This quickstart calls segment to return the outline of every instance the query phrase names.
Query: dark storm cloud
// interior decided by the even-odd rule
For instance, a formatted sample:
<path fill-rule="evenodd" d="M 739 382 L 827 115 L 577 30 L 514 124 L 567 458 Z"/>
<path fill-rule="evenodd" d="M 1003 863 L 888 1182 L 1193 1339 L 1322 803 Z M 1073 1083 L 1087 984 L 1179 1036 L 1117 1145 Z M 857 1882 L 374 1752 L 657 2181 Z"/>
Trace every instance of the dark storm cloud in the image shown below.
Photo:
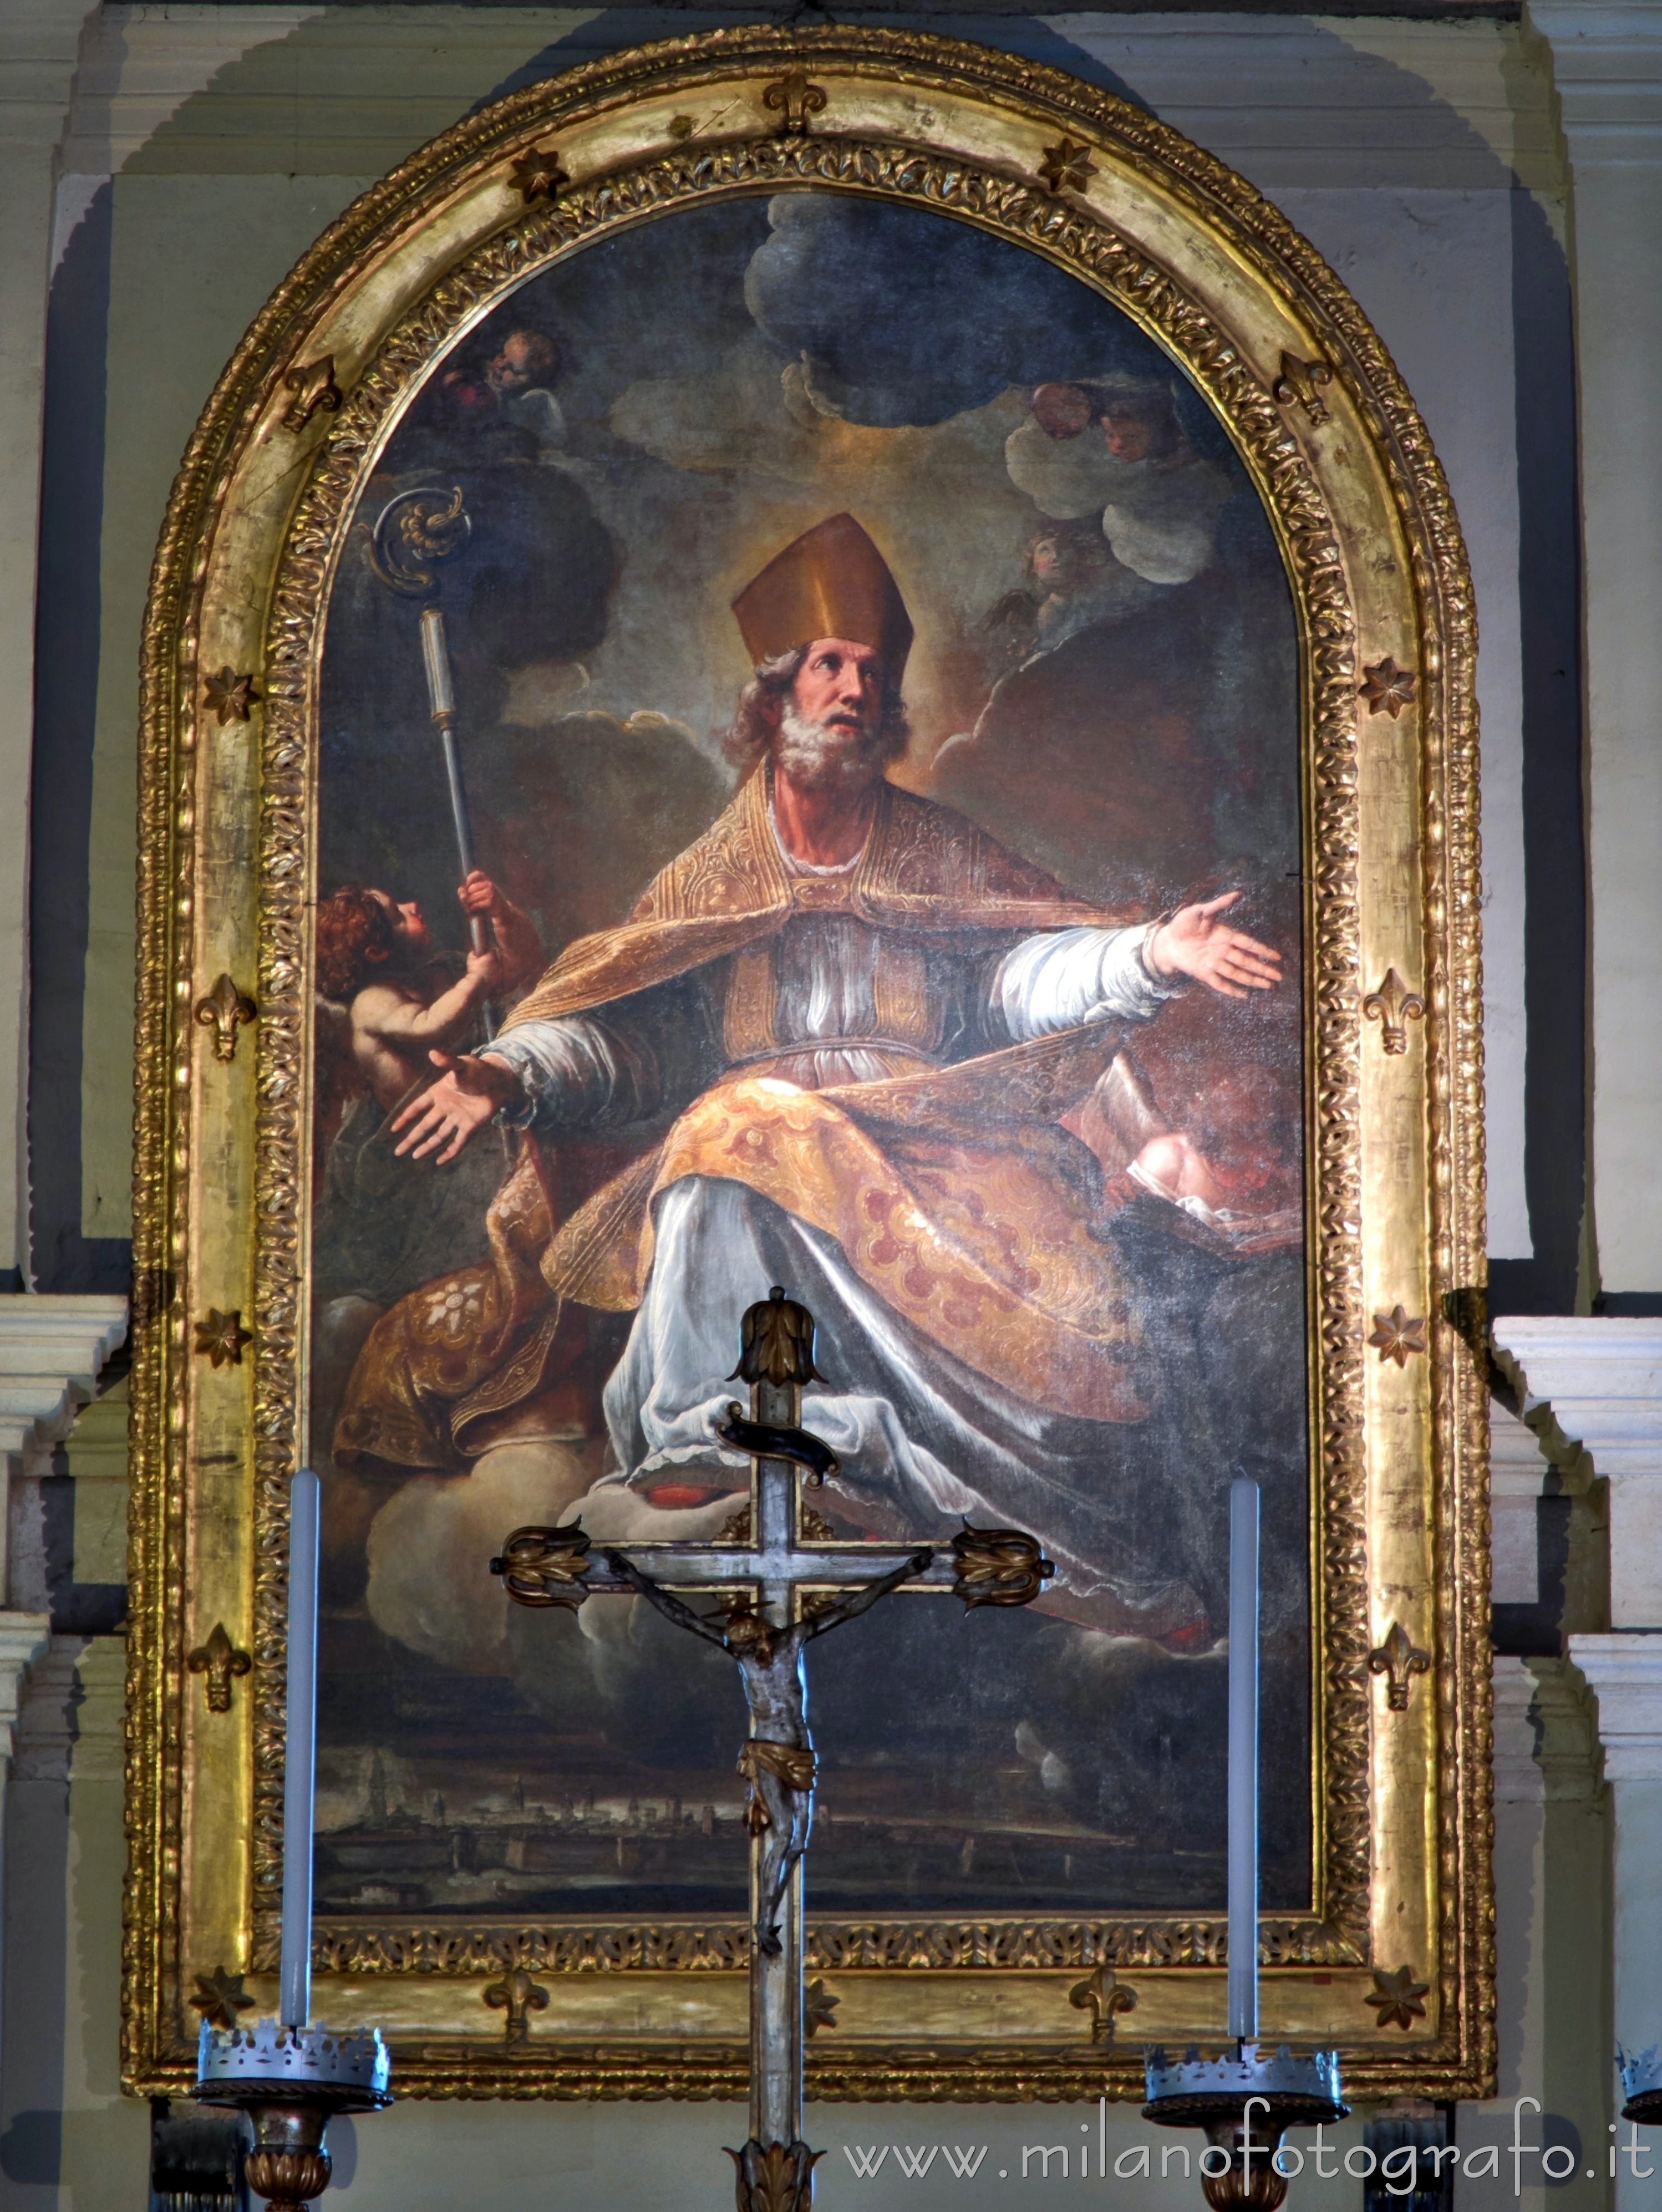
<path fill-rule="evenodd" d="M 1148 376 L 1170 375 L 1172 365 L 1120 313 L 1079 282 L 1029 252 L 953 220 L 904 206 L 827 193 L 780 195 L 769 204 L 771 234 L 750 259 L 744 295 L 755 322 L 783 356 L 809 360 L 813 394 L 828 410 L 872 427 L 927 426 L 989 403 L 1008 386 L 1123 372 Z"/>
<path fill-rule="evenodd" d="M 643 376 L 682 377 L 714 374 L 730 348 L 751 328 L 743 294 L 743 273 L 751 255 L 767 234 L 763 204 L 745 201 L 685 210 L 672 221 L 650 223 L 573 256 L 514 295 L 491 320 L 496 343 L 517 319 L 532 320 L 557 336 L 567 360 L 559 388 L 562 406 L 574 424 L 602 418 L 620 392 Z"/>

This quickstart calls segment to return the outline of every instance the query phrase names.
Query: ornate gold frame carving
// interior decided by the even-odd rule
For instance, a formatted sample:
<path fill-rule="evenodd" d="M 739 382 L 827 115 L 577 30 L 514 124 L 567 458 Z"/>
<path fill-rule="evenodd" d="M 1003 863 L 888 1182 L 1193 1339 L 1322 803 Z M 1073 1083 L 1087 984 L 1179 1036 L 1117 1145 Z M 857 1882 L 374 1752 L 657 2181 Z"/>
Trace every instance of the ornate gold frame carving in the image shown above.
<path fill-rule="evenodd" d="M 1265 2034 L 1338 2043 L 1355 2094 L 1486 2094 L 1493 2075 L 1484 1383 L 1467 1341 L 1484 1277 L 1474 620 L 1458 527 L 1427 434 L 1377 335 L 1322 259 L 1252 188 L 1150 117 L 1054 70 L 924 34 L 829 28 L 718 32 L 620 56 L 527 89 L 442 137 L 353 205 L 277 292 L 224 374 L 185 457 L 157 556 L 144 636 L 141 884 L 125 2079 L 137 2091 L 173 2089 L 188 2075 L 193 1977 L 228 1958 L 270 2002 L 281 1827 L 285 1485 L 302 1437 L 308 878 L 321 614 L 358 491 L 406 392 L 447 343 L 529 274 L 605 232 L 719 195 L 813 185 L 927 205 L 1014 240 L 1097 286 L 1181 362 L 1231 432 L 1279 533 L 1303 641 L 1318 1645 L 1316 1912 L 1266 1923 Z M 399 1925 L 320 1925 L 317 2008 L 326 2020 L 371 2014 L 393 2031 L 402 2086 L 430 2094 L 733 2094 L 744 2076 L 741 1928 Z M 1110 1966 L 1135 1988 L 1139 2041 L 1221 2033 L 1220 1920 L 819 1925 L 810 1964 L 836 1981 L 837 2022 L 810 2051 L 811 2091 L 831 2098 L 1051 2099 L 1135 2094 L 1135 2055 L 1093 2040 L 1068 1996 L 1081 1971 Z M 211 1721 L 187 1693 L 186 1656 L 222 1617 L 253 1654 L 253 1698 Z M 258 965 L 255 1052 L 219 1057 L 192 1010 L 214 978 Z M 1368 1050 L 1366 994 L 1393 966 L 1418 979 L 1425 1014 L 1404 1051 Z M 1397 1620 L 1432 1661 L 1424 1689 L 1398 1712 L 1372 1681 L 1369 1657 Z M 210 1304 L 252 1317 L 250 1356 L 220 1368 L 192 1358 L 187 1316 Z M 552 1978 L 557 2000 L 507 2039 L 484 1991 L 515 1971 Z M 1368 1357 L 1372 1316 L 1400 1306 L 1427 1317 L 1424 1358 Z M 1374 2020 L 1377 1976 L 1407 1962 L 1430 1996 L 1408 2027 Z M 247 712 L 225 715 L 213 672 L 241 671 Z M 1397 676 L 1388 719 L 1370 712 L 1384 663 Z"/>

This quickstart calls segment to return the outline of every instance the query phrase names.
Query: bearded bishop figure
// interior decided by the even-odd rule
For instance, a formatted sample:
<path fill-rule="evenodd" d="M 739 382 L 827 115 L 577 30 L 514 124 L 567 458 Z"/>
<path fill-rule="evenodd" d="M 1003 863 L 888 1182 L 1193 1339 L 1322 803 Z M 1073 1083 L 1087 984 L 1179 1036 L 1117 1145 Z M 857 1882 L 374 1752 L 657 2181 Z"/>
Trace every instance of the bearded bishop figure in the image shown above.
<path fill-rule="evenodd" d="M 969 1519 L 1034 1528 L 1059 1569 L 1045 1602 L 1087 1626 L 1166 1638 L 1192 1625 L 1196 1598 L 1168 1553 L 1139 1536 L 1123 1500 L 1173 1389 L 1151 1340 L 1148 1304 L 1104 1224 L 1098 1161 L 1061 1121 L 1093 1090 L 1129 1032 L 1189 988 L 1237 997 L 1278 981 L 1277 955 L 1228 925 L 1230 895 L 1161 917 L 1090 908 L 968 818 L 886 780 L 907 740 L 902 684 L 913 628 L 888 564 L 857 520 L 837 514 L 780 551 L 734 604 L 755 675 L 740 698 L 729 749 L 746 775 L 727 811 L 651 883 L 624 924 L 571 944 L 476 1056 L 434 1055 L 438 1078 L 399 1117 L 400 1150 L 446 1164 L 497 1121 L 519 1133 L 517 1161 L 490 1210 L 491 1260 L 422 1288 L 382 1317 L 359 1357 L 336 1433 L 335 1463 L 362 1482 L 466 1474 L 486 1449 L 529 1450 L 571 1431 L 563 1349 L 595 1312 L 634 1317 L 605 1387 L 606 1463 L 572 1489 L 570 1454 L 549 1450 L 548 1520 L 578 1513 L 594 1538 L 714 1536 L 747 1471 L 716 1436 L 742 1310 L 778 1283 L 817 1316 L 824 1384 L 809 1392 L 803 1418 L 841 1462 L 828 1506 L 863 1529 L 923 1536 Z"/>

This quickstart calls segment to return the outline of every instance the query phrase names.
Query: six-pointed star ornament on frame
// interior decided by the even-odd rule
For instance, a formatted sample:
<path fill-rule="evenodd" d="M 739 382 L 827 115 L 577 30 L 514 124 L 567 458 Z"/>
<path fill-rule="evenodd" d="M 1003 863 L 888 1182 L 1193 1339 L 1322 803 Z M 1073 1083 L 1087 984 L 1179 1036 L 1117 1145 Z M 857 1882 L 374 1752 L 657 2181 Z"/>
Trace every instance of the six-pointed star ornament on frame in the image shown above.
<path fill-rule="evenodd" d="M 1376 664 L 1365 666 L 1358 695 L 1366 700 L 1370 716 L 1385 712 L 1395 721 L 1404 708 L 1416 702 L 1417 677 L 1414 672 L 1399 667 L 1389 653 Z"/>
<path fill-rule="evenodd" d="M 243 1974 L 229 1972 L 222 1965 L 216 1966 L 210 1974 L 198 1974 L 196 1990 L 188 2001 L 210 2026 L 221 2028 L 234 2028 L 239 2013 L 253 2008 L 256 2000 L 245 1990 Z"/>
<path fill-rule="evenodd" d="M 1064 191 L 1085 191 L 1089 179 L 1099 173 L 1089 158 L 1089 149 L 1084 143 L 1073 141 L 1063 136 L 1056 145 L 1044 148 L 1038 173 L 1050 195 L 1058 196 Z"/>
<path fill-rule="evenodd" d="M 571 181 L 553 147 L 531 149 L 514 160 L 510 167 L 514 183 L 527 204 L 538 198 L 551 197 L 559 187 Z"/>
<path fill-rule="evenodd" d="M 1417 2020 L 1426 2018 L 1427 2008 L 1424 2000 L 1428 1993 L 1428 1984 L 1415 1978 L 1412 1966 L 1406 1964 L 1391 1973 L 1378 1968 L 1373 1970 L 1374 1990 L 1365 1996 L 1364 2002 L 1377 2008 L 1377 2025 L 1381 2027 L 1395 2025 L 1408 2032 Z"/>
<path fill-rule="evenodd" d="M 252 673 L 239 672 L 226 664 L 216 674 L 210 674 L 203 679 L 205 706 L 216 714 L 219 726 L 224 727 L 234 722 L 248 722 L 253 706 L 260 702 L 261 696 L 255 690 Z"/>
<path fill-rule="evenodd" d="M 1425 1319 L 1409 1316 L 1400 1302 L 1388 1313 L 1374 1313 L 1373 1330 L 1367 1340 L 1370 1346 L 1379 1350 L 1381 1361 L 1392 1360 L 1401 1368 L 1405 1367 L 1410 1354 L 1426 1352 Z"/>
<path fill-rule="evenodd" d="M 244 1347 L 253 1340 L 253 1333 L 243 1326 L 240 1308 L 225 1311 L 210 1307 L 206 1316 L 195 1322 L 194 1352 L 208 1357 L 215 1370 L 227 1364 L 241 1364 Z"/>

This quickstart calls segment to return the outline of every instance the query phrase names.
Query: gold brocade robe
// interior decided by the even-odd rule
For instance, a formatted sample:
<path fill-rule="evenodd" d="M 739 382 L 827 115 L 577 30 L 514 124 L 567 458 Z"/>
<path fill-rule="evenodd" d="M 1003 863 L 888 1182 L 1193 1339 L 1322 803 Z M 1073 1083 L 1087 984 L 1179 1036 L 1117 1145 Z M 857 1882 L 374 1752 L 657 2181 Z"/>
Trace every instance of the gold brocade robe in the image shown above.
<path fill-rule="evenodd" d="M 977 995 L 964 986 L 1026 936 L 1084 925 L 1118 928 L 1141 917 L 1087 907 L 954 811 L 885 783 L 864 854 L 848 875 L 792 875 L 780 856 L 759 773 L 709 830 L 656 878 L 624 925 L 572 944 L 503 1027 L 575 1016 L 662 1027 L 704 1019 L 707 1062 L 684 1110 L 598 1188 L 581 1194 L 593 1142 L 527 1139 L 489 1216 L 492 1258 L 412 1292 L 376 1324 L 355 1370 L 335 1441 L 337 1462 L 387 1474 L 465 1467 L 511 1411 L 547 1388 L 561 1317 L 574 1306 L 621 1312 L 638 1306 L 653 1261 L 654 1198 L 688 1176 L 735 1179 L 837 1240 L 856 1273 L 916 1331 L 1020 1397 L 1055 1413 L 1122 1422 L 1145 1415 L 1137 1325 L 1100 1220 L 1097 1163 L 1058 1120 L 1096 1082 L 1124 1033 L 1108 1020 L 1012 1047 L 961 1012 Z M 780 1032 L 778 953 L 794 915 L 843 915 L 872 933 L 874 1033 L 846 1041 L 888 1072 L 880 1079 L 809 1088 L 819 1056 Z"/>

